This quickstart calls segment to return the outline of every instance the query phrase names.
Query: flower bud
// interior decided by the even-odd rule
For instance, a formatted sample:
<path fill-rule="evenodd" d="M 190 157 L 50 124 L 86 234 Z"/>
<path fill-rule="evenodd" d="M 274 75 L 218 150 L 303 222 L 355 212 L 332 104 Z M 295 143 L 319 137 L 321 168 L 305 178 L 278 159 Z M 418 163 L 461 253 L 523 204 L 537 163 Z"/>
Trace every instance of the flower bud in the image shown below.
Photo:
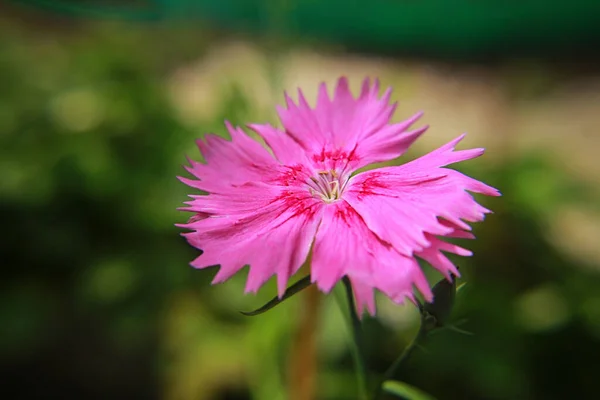
<path fill-rule="evenodd" d="M 433 296 L 433 300 L 431 303 L 427 303 L 423 306 L 422 311 L 426 316 L 431 316 L 435 318 L 435 322 L 434 327 L 441 327 L 447 322 L 451 314 L 454 303 L 456 291 L 456 283 L 454 277 L 451 282 L 446 279 L 441 280 L 432 288 Z"/>

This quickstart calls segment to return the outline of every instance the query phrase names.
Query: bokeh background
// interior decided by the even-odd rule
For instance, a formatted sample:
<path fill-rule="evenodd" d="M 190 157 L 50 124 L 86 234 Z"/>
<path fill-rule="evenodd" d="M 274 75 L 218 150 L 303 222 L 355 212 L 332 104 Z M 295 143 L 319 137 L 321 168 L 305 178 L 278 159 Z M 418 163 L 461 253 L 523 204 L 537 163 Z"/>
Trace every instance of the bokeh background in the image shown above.
<path fill-rule="evenodd" d="M 340 74 L 348 76 L 355 91 L 364 77 L 378 77 L 400 103 L 396 120 L 423 109 L 431 127 L 404 159 L 412 159 L 467 131 L 463 147 L 487 147 L 486 156 L 460 165 L 460 169 L 502 190 L 503 197 L 480 200 L 496 212 L 474 228 L 479 239 L 466 244 L 476 255 L 459 263 L 468 284 L 460 294 L 453 318 L 472 336 L 446 331 L 432 336 L 401 371 L 399 378 L 441 399 L 589 399 L 597 397 L 600 366 L 600 57 L 600 7 L 591 1 L 579 0 L 554 4 L 539 0 L 505 3 L 500 1 L 372 0 L 368 2 L 314 1 L 67 1 L 7 1 L 0 5 L 0 216 L 2 222 L 0 312 L 0 376 L 4 393 L 15 399 L 69 398 L 86 399 L 291 399 L 288 369 L 305 342 L 298 340 L 304 292 L 264 315 L 248 319 L 237 312 L 259 307 L 276 293 L 272 281 L 256 295 L 243 295 L 244 273 L 221 286 L 209 286 L 215 271 L 194 271 L 188 264 L 198 253 L 184 242 L 174 224 L 188 217 L 176 210 L 191 191 L 174 178 L 184 173 L 185 156 L 200 158 L 193 140 L 210 131 L 225 136 L 224 119 L 240 124 L 276 120 L 274 105 L 283 102 L 283 91 L 302 87 L 308 99 L 314 99 L 319 81 L 333 83 Z M 320 296 L 320 307 L 313 319 L 318 358 L 317 399 L 355 399 L 356 385 L 349 349 L 350 334 L 332 296 Z M 415 334 L 419 315 L 412 305 L 396 306 L 381 298 L 377 319 L 365 319 L 368 360 L 373 376 L 380 375 Z"/>

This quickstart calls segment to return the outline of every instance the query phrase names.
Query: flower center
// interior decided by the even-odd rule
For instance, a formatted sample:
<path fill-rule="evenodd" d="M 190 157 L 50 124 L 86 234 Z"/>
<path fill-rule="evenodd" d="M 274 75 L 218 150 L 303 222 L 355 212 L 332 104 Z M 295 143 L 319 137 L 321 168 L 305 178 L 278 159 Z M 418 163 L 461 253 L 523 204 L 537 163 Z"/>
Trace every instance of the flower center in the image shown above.
<path fill-rule="evenodd" d="M 320 199 L 327 203 L 331 203 L 339 199 L 345 186 L 346 180 L 338 174 L 336 170 L 331 170 L 327 171 L 319 171 L 316 176 L 310 178 L 308 182 L 307 181 L 309 191 L 313 197 Z"/>

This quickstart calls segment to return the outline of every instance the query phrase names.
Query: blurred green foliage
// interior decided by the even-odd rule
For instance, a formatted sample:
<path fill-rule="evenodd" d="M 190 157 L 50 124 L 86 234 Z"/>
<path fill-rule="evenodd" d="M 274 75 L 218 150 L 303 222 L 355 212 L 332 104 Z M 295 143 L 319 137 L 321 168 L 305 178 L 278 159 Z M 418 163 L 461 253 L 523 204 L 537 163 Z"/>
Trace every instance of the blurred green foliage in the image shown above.
<path fill-rule="evenodd" d="M 244 273 L 224 285 L 210 286 L 213 271 L 195 271 L 187 265 L 198 254 L 185 243 L 174 224 L 187 218 L 177 210 L 190 190 L 176 180 L 187 153 L 196 157 L 193 140 L 208 130 L 223 134 L 222 119 L 238 123 L 261 119 L 266 114 L 234 85 L 223 87 L 214 113 L 192 125 L 183 122 L 171 103 L 165 81 L 180 65 L 201 57 L 214 36 L 200 30 L 104 24 L 85 26 L 63 21 L 55 24 L 0 22 L 0 219 L 4 228 L 0 248 L 4 276 L 0 288 L 0 370 L 7 391 L 18 391 L 18 398 L 278 399 L 285 398 L 287 352 L 299 305 L 298 296 L 256 318 L 246 318 L 236 311 L 257 308 L 275 293 L 272 282 L 255 297 L 243 295 Z M 600 356 L 600 297 L 597 265 L 585 265 L 557 250 L 546 237 L 547 221 L 559 206 L 570 204 L 588 208 L 594 200 L 589 188 L 573 181 L 549 155 L 536 154 L 523 158 L 505 158 L 502 163 L 488 164 L 480 160 L 465 165 L 466 171 L 501 189 L 505 197 L 484 203 L 496 212 L 476 228 L 478 240 L 468 244 L 476 256 L 459 262 L 468 286 L 458 298 L 454 319 L 468 319 L 460 328 L 476 333 L 470 337 L 448 332 L 430 337 L 425 352 L 416 352 L 401 373 L 401 379 L 441 399 L 557 399 L 594 397 Z M 325 298 L 318 339 L 321 369 L 318 379 L 322 399 L 353 399 L 356 387 L 343 319 L 330 297 Z M 408 342 L 417 326 L 417 311 L 408 306 L 391 308 L 382 301 L 387 318 L 365 320 L 369 365 L 381 374 Z M 391 316 L 412 320 L 414 324 L 400 324 Z"/>

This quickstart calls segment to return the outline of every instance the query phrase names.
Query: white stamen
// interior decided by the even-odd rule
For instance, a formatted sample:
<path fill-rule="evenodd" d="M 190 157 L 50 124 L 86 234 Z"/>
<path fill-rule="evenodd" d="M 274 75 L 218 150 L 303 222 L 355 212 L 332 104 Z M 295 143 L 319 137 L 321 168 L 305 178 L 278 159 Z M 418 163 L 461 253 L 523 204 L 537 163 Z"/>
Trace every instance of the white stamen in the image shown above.
<path fill-rule="evenodd" d="M 335 170 L 330 170 L 328 171 L 317 171 L 317 177 L 311 177 L 309 182 L 307 182 L 311 196 L 319 198 L 325 202 L 330 203 L 336 201 L 341 198 L 341 193 L 347 181 Z"/>

